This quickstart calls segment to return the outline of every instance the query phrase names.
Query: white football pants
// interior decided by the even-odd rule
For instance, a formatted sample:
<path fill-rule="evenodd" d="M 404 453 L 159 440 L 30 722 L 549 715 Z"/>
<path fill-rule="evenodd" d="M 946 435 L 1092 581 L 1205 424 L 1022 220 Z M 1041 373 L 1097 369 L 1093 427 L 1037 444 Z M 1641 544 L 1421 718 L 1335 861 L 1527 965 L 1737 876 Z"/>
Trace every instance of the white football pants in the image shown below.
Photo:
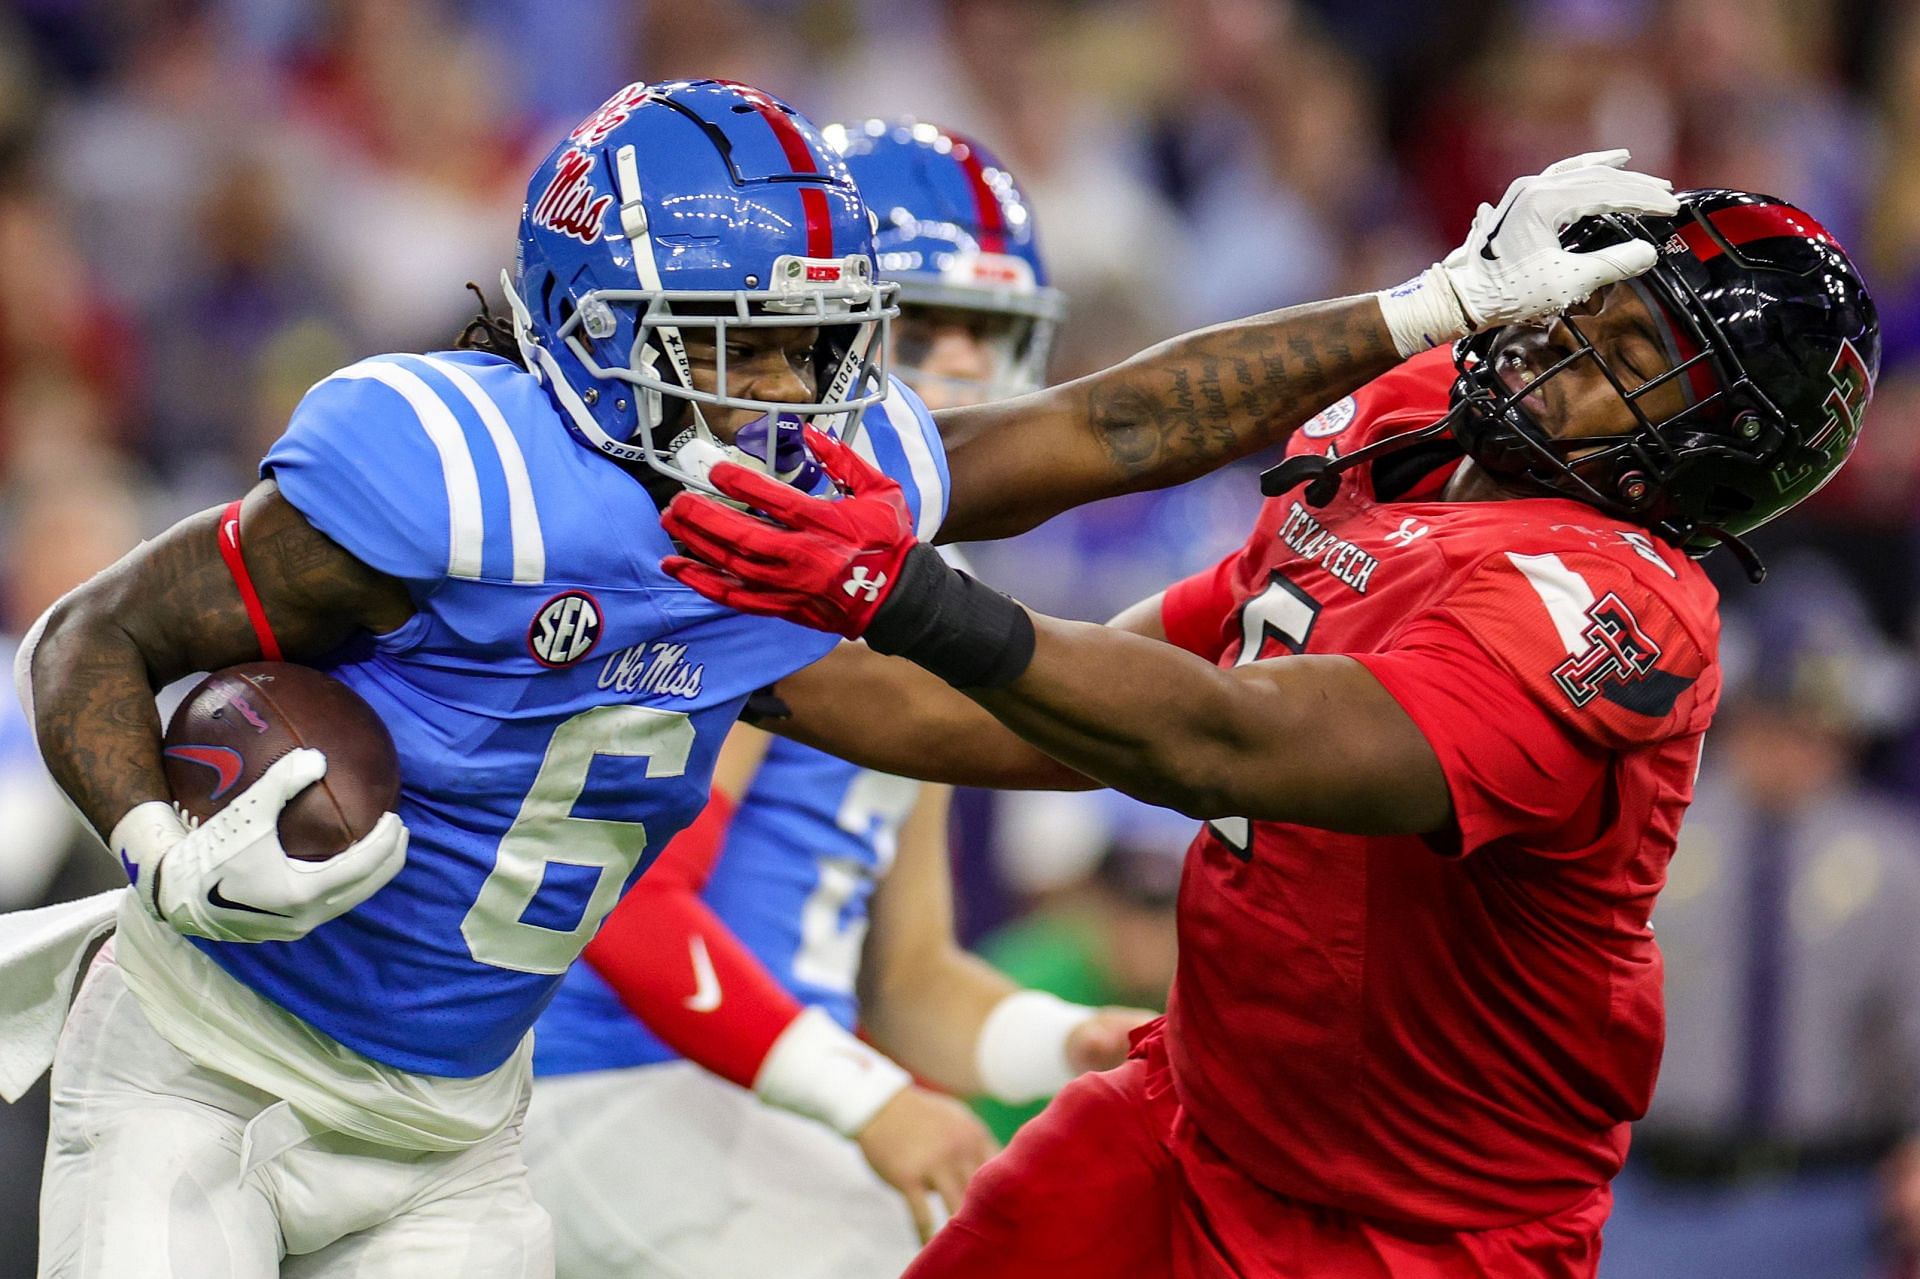
<path fill-rule="evenodd" d="M 84 984 L 64 1029 L 52 1073 L 53 1106 L 41 1203 L 41 1279 L 548 1279 L 554 1273 L 550 1222 L 531 1196 L 520 1152 L 521 1119 L 479 1145 L 457 1152 L 408 1152 L 324 1131 L 310 1137 L 279 1099 L 192 1062 L 153 1030 L 111 959 L 102 956 Z"/>
<path fill-rule="evenodd" d="M 896 1279 L 918 1250 L 918 1238 L 905 1202 L 869 1169 L 855 1144 L 817 1122 L 778 1109 L 689 1062 L 536 1079 L 523 1147 L 536 1196 L 553 1217 L 561 1279 Z"/>

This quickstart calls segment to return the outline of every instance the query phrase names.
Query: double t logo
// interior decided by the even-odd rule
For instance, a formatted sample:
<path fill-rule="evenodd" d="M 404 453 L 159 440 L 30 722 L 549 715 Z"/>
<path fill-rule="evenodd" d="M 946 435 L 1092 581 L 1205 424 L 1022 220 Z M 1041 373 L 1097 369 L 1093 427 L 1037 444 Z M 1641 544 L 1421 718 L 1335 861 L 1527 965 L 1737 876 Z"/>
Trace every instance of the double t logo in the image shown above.
<path fill-rule="evenodd" d="M 1570 656 L 1553 671 L 1553 677 L 1576 706 L 1585 706 L 1609 683 L 1629 684 L 1644 679 L 1662 656 L 1660 646 L 1643 631 L 1636 618 L 1615 593 L 1609 593 L 1586 610 L 1589 623 L 1584 632 L 1588 647 Z"/>

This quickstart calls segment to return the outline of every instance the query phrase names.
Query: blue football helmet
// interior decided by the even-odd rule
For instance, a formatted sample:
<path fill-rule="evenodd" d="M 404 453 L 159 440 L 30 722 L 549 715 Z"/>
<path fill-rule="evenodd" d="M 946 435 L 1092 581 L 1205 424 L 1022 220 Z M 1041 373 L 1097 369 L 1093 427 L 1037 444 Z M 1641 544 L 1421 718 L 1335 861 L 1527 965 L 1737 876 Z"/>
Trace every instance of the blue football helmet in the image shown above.
<path fill-rule="evenodd" d="M 1053 337 L 1065 310 L 1063 295 L 1049 286 L 1028 203 L 1007 169 L 979 143 L 924 122 L 870 120 L 826 127 L 826 142 L 841 154 L 878 222 L 875 242 L 880 278 L 898 283 L 901 306 L 958 309 L 1007 318 L 994 336 L 997 369 L 989 386 L 965 388 L 979 399 L 1027 392 L 1043 385 Z M 914 365 L 914 352 L 897 352 L 900 376 L 919 386 L 927 376 Z"/>
<path fill-rule="evenodd" d="M 706 474 L 720 460 L 736 461 L 804 486 L 814 474 L 799 436 L 806 421 L 850 440 L 865 407 L 886 396 L 885 350 L 892 289 L 876 279 L 872 219 L 845 165 L 795 109 L 758 89 L 724 80 L 629 84 L 578 125 L 537 168 L 528 186 L 514 274 L 503 278 L 517 340 L 528 368 L 542 379 L 576 435 L 587 445 L 621 460 L 643 463 L 683 484 L 711 491 Z M 817 327 L 814 402 L 790 405 L 731 394 L 725 358 L 729 331 Z M 712 391 L 697 387 L 684 336 L 690 329 L 711 336 L 716 354 Z M 728 443 L 712 432 L 705 413 L 716 407 L 758 414 Z"/>

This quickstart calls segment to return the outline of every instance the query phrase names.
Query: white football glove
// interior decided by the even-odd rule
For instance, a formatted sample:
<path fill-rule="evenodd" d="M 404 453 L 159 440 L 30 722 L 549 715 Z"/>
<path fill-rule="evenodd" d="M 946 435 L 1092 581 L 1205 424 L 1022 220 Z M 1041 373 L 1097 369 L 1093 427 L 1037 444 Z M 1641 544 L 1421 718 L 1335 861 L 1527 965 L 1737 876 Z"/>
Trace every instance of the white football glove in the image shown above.
<path fill-rule="evenodd" d="M 1553 164 L 1539 174 L 1514 180 L 1497 206 L 1480 205 L 1465 243 L 1412 281 L 1376 295 L 1398 351 L 1403 357 L 1485 328 L 1542 318 L 1587 298 L 1603 287 L 1649 270 L 1657 259 L 1657 247 L 1639 239 L 1580 253 L 1562 248 L 1558 233 L 1586 216 L 1610 212 L 1671 216 L 1679 210 L 1668 180 L 1623 169 L 1630 153 L 1620 149 L 1579 155 Z"/>
<path fill-rule="evenodd" d="M 404 864 L 409 832 L 396 813 L 384 813 L 370 833 L 328 861 L 310 862 L 289 858 L 280 843 L 276 822 L 287 803 L 326 773 L 326 759 L 320 751 L 304 748 L 293 750 L 267 768 L 260 778 L 204 823 L 190 827 L 172 805 L 154 800 L 136 806 L 117 823 L 108 842 L 127 870 L 138 897 L 150 914 L 184 934 L 232 943 L 294 940 L 360 904 L 392 879 Z"/>

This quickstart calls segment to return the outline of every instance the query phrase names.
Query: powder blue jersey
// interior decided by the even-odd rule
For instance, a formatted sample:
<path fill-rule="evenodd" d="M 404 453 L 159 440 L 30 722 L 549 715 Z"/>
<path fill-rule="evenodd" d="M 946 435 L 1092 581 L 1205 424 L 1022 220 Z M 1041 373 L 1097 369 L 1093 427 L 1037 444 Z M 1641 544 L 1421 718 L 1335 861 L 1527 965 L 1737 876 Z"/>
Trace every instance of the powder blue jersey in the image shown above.
<path fill-rule="evenodd" d="M 916 782 L 864 769 L 797 743 L 776 738 L 743 798 L 702 896 L 725 925 L 799 1002 L 819 1006 L 850 1030 L 857 1019 L 855 980 L 867 927 L 869 898 L 894 859 L 898 832 L 921 787 Z M 678 1057 L 622 1005 L 607 983 L 585 962 L 575 964 L 536 1028 L 535 1074 L 560 1074 L 653 1064 Z"/>
<path fill-rule="evenodd" d="M 393 733 L 401 768 L 400 814 L 412 833 L 405 869 L 369 901 L 293 943 L 196 943 L 229 973 L 338 1041 L 382 1063 L 427 1074 L 473 1077 L 505 1062 L 621 892 L 704 804 L 715 754 L 748 693 L 823 656 L 835 639 L 789 623 L 733 613 L 681 586 L 658 568 L 671 549 L 645 488 L 618 464 L 578 443 L 533 377 L 498 357 L 461 352 L 377 357 L 345 369 L 312 389 L 261 466 L 313 525 L 367 564 L 406 583 L 417 611 L 404 626 L 316 662 L 365 697 Z M 897 382 L 886 401 L 867 410 L 859 448 L 900 483 L 926 537 L 946 510 L 945 458 L 923 405 Z"/>

